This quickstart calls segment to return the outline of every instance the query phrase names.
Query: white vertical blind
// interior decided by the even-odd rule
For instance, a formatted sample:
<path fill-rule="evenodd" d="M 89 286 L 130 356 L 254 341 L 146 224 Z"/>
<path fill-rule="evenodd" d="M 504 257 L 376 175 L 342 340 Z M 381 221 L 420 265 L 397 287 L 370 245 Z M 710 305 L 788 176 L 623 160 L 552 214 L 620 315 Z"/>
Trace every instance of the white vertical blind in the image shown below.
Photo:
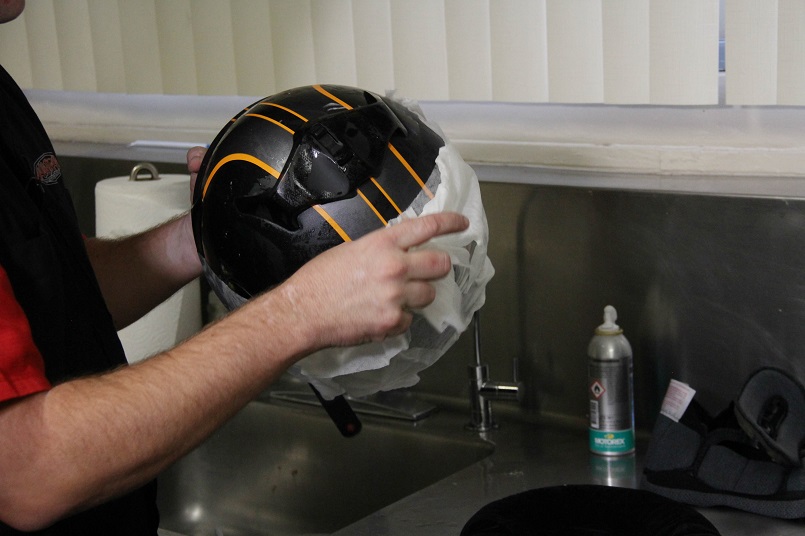
<path fill-rule="evenodd" d="M 278 90 L 309 84 L 314 81 L 318 82 L 318 77 L 316 73 L 315 54 L 313 43 L 314 37 L 312 21 L 312 12 L 310 0 L 273 0 L 269 3 L 271 8 L 269 29 L 272 39 L 272 49 L 274 53 L 274 73 L 275 85 Z"/>
<path fill-rule="evenodd" d="M 650 4 L 644 0 L 607 0 L 603 5 L 602 17 L 603 39 L 603 80 L 604 102 L 616 104 L 648 104 L 650 100 L 650 41 L 649 22 Z"/>
<path fill-rule="evenodd" d="M 354 85 L 381 92 L 391 88 L 416 99 L 532 102 L 646 104 L 717 104 L 719 0 L 40 0 L 28 3 L 23 17 L 0 27 L 0 61 L 24 87 L 77 91 L 260 96 L 299 85 L 327 82 Z M 727 103 L 805 105 L 805 3 L 801 0 L 725 0 Z"/>
<path fill-rule="evenodd" d="M 545 0 L 492 0 L 490 18 L 492 73 L 492 100 L 510 101 L 543 102 L 548 101 L 548 82 L 546 12 Z"/>
<path fill-rule="evenodd" d="M 28 11 L 24 19 L 26 36 L 31 62 L 31 82 L 33 87 L 58 90 L 64 89 L 62 71 L 57 37 L 54 7 L 52 2 L 29 2 Z M 15 51 L 13 46 L 8 52 L 14 55 Z M 7 52 L 4 48 L 3 53 Z"/>
<path fill-rule="evenodd" d="M 193 39 L 193 28 L 190 23 L 192 16 L 191 0 L 174 0 L 170 2 L 160 2 L 156 4 L 156 13 L 157 35 L 159 50 L 170 50 L 171 54 L 160 54 L 161 75 L 164 82 L 162 91 L 167 94 L 200 94 L 195 61 L 196 56 Z"/>
<path fill-rule="evenodd" d="M 602 8 L 601 2 L 580 0 L 547 0 L 547 10 L 546 15 L 547 25 L 548 79 L 550 100 L 560 100 L 564 102 L 603 102 L 603 59 Z"/>
<path fill-rule="evenodd" d="M 777 104 L 788 105 L 805 104 L 805 34 L 803 30 L 805 26 L 805 3 L 801 0 L 778 0 L 778 35 Z"/>
<path fill-rule="evenodd" d="M 352 0 L 352 12 L 355 30 L 356 66 L 357 85 L 368 89 L 389 88 L 394 88 L 393 49 L 391 39 L 391 8 L 388 1 L 368 0 Z"/>
<path fill-rule="evenodd" d="M 96 86 L 94 91 L 110 93 L 121 93 L 127 91 L 125 67 L 121 59 L 123 55 L 123 49 L 120 11 L 117 2 L 106 0 L 88 0 L 88 8 L 90 32 L 92 43 L 92 57 L 95 66 Z"/>
<path fill-rule="evenodd" d="M 122 47 L 122 58 L 118 58 L 124 66 L 126 92 L 134 93 L 163 93 L 162 71 L 161 66 L 161 54 L 173 54 L 169 49 L 160 49 L 155 0 L 121 0 L 118 2 Z M 64 89 L 73 89 L 66 86 Z M 25 13 L 26 19 L 29 14 Z"/>
<path fill-rule="evenodd" d="M 395 82 L 396 88 L 404 95 L 411 95 L 424 100 L 445 100 L 450 98 L 447 69 L 445 14 L 445 6 L 443 1 L 423 0 L 391 0 L 391 34 Z"/>
<path fill-rule="evenodd" d="M 805 3 L 800 0 L 767 0 L 760 2 L 749 0 L 726 0 L 725 38 L 728 44 L 726 56 L 726 100 L 727 104 L 784 105 L 805 105 L 805 37 L 802 30 L 805 24 Z"/>
<path fill-rule="evenodd" d="M 193 36 L 193 48 L 198 81 L 198 93 L 202 95 L 225 95 L 238 93 L 234 48 L 233 27 L 230 7 L 227 2 L 216 0 L 193 0 L 190 2 L 192 27 L 188 33 Z M 163 74 L 167 82 L 167 74 Z M 188 62 L 193 60 L 189 57 Z"/>
<path fill-rule="evenodd" d="M 649 20 L 650 44 L 650 102 L 669 104 L 718 104 L 718 3 L 699 0 L 651 0 Z"/>
<path fill-rule="evenodd" d="M 492 99 L 492 76 L 490 12 L 490 0 L 445 0 L 446 45 L 448 72 L 448 85 L 450 92 L 450 98 L 456 100 L 487 101 Z"/>
<path fill-rule="evenodd" d="M 357 85 L 357 77 L 355 59 L 355 29 L 353 23 L 351 4 L 350 0 L 313 0 L 312 5 L 312 23 L 314 50 L 314 56 L 316 64 L 316 74 L 318 81 L 325 83 L 335 83 L 347 85 Z"/>
<path fill-rule="evenodd" d="M 274 74 L 275 68 L 273 43 L 271 35 L 271 9 L 269 3 L 262 0 L 239 0 L 231 4 L 234 57 L 234 63 L 236 71 L 238 93 L 244 95 L 260 96 L 270 94 L 276 91 Z"/>
<path fill-rule="evenodd" d="M 90 26 L 89 10 L 86 0 L 76 0 L 70 3 L 58 2 L 53 3 L 55 25 L 57 45 L 62 76 L 63 86 L 85 91 L 95 91 L 97 87 L 97 80 Z"/>
<path fill-rule="evenodd" d="M 756 104 L 776 103 L 777 98 L 777 80 L 778 64 L 777 60 L 778 38 L 778 0 L 767 0 L 761 3 L 754 0 L 727 0 L 725 18 L 725 38 L 729 38 L 729 52 L 725 58 L 726 70 L 729 74 L 726 84 L 726 103 Z"/>
<path fill-rule="evenodd" d="M 24 20 L 19 20 L 0 26 L 0 62 L 5 68 L 9 72 L 14 75 L 18 83 L 23 87 L 34 87 L 33 80 L 31 56 L 27 41 L 27 31 Z"/>

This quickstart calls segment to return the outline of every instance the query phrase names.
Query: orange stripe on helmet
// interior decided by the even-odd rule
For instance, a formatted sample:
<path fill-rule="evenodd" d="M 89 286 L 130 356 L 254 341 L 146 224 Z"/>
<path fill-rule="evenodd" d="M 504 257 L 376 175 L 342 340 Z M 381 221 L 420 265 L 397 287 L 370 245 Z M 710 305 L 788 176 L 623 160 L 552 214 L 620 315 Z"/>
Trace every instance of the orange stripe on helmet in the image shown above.
<path fill-rule="evenodd" d="M 403 165 L 417 182 L 429 198 L 433 200 L 434 196 L 433 193 L 429 190 L 425 184 L 419 176 L 405 159 L 393 145 L 389 142 L 388 146 L 396 157 Z"/>
<path fill-rule="evenodd" d="M 324 209 L 321 205 L 313 205 L 313 207 L 316 211 L 339 235 L 345 242 L 349 242 L 352 240 L 349 236 L 344 230 Z"/>
<path fill-rule="evenodd" d="M 384 219 L 380 213 L 376 208 L 361 191 L 360 189 L 357 189 L 357 192 L 363 200 L 371 209 L 383 224 L 385 227 L 388 222 Z"/>
<path fill-rule="evenodd" d="M 250 163 L 259 167 L 278 180 L 281 173 L 268 164 L 258 159 L 251 155 L 244 153 L 234 153 L 229 155 L 228 155 L 219 161 L 208 176 L 202 192 L 202 199 L 203 199 L 212 180 L 215 175 L 222 166 L 233 161 L 244 161 Z"/>
<path fill-rule="evenodd" d="M 403 213 L 398 206 L 389 195 L 382 187 L 374 177 L 369 177 L 372 182 L 385 197 L 399 214 Z"/>
<path fill-rule="evenodd" d="M 271 102 L 260 102 L 262 104 L 275 107 L 292 114 L 300 119 L 305 122 L 309 122 L 307 118 L 293 110 L 284 106 Z"/>
<path fill-rule="evenodd" d="M 343 107 L 348 110 L 352 110 L 353 107 L 326 90 L 320 85 L 313 85 L 313 88 L 325 96 L 329 98 Z"/>
<path fill-rule="evenodd" d="M 269 117 L 260 114 L 252 113 L 247 113 L 246 116 L 251 117 L 259 118 L 270 122 L 280 127 L 292 135 L 296 134 L 294 131 L 285 125 L 278 121 Z"/>

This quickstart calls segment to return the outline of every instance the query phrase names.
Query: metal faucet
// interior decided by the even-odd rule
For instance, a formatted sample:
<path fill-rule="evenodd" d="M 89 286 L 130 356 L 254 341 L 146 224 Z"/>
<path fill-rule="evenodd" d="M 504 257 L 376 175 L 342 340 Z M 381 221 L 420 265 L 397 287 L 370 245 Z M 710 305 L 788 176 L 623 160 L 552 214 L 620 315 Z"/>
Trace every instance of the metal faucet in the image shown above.
<path fill-rule="evenodd" d="M 473 317 L 474 330 L 475 364 L 468 367 L 470 382 L 470 389 L 471 421 L 466 427 L 476 431 L 482 432 L 497 428 L 497 424 L 492 420 L 491 400 L 502 401 L 521 401 L 523 394 L 523 385 L 517 381 L 515 369 L 515 382 L 495 382 L 489 380 L 489 367 L 481 362 L 480 325 L 480 313 L 476 311 Z"/>

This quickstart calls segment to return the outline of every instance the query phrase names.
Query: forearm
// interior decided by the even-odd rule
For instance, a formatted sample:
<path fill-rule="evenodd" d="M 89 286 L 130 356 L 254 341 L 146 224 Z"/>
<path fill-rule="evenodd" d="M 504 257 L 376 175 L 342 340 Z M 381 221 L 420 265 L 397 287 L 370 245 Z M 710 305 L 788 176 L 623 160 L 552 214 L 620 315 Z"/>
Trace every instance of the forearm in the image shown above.
<path fill-rule="evenodd" d="M 108 307 L 118 329 L 122 328 L 135 321 L 166 299 L 201 273 L 201 266 L 195 249 L 189 213 L 143 233 L 119 239 L 103 239 L 93 238 L 86 241 L 87 250 Z"/>
<path fill-rule="evenodd" d="M 332 345 L 352 345 L 405 332 L 411 321 L 410 309 L 422 308 L 433 300 L 435 291 L 429 282 L 447 275 L 452 267 L 447 253 L 415 248 L 433 237 L 466 229 L 468 221 L 457 215 L 443 214 L 414 219 L 324 252 L 272 291 L 256 297 L 218 323 L 211 325 L 178 347 L 136 365 L 99 376 L 69 381 L 42 393 L 0 405 L 0 520 L 27 531 L 42 527 L 66 515 L 104 501 L 153 478 L 160 471 L 203 440 L 296 361 L 311 352 Z"/>
<path fill-rule="evenodd" d="M 20 527 L 33 528 L 30 524 L 48 523 L 75 511 L 103 502 L 150 480 L 169 464 L 199 443 L 268 385 L 309 348 L 307 342 L 311 338 L 291 324 L 292 318 L 264 312 L 287 310 L 288 306 L 279 292 L 265 297 L 253 312 L 247 306 L 241 311 L 206 329 L 179 347 L 137 365 L 98 376 L 75 380 L 56 386 L 50 391 L 12 403 L 1 411 L 4 432 L 0 437 L 0 449 L 6 457 L 0 477 L 0 518 L 9 521 L 7 514 L 23 516 L 15 520 Z"/>

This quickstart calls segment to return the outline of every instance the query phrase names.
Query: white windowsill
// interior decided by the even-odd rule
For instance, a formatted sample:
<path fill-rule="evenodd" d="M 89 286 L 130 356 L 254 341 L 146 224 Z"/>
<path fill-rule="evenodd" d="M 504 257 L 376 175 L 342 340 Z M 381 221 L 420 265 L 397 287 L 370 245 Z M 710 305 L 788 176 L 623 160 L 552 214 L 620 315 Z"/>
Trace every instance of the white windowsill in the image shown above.
<path fill-rule="evenodd" d="M 678 107 L 441 102 L 421 102 L 427 116 L 438 123 L 468 161 L 474 164 L 482 180 L 579 186 L 628 188 L 725 194 L 805 197 L 805 107 Z M 228 119 L 257 98 L 99 94 L 34 90 L 26 92 L 60 151 L 75 155 L 98 156 L 98 151 L 110 157 L 136 159 L 141 155 L 165 156 L 165 161 L 181 161 L 187 144 L 208 144 Z M 148 141 L 168 142 L 168 147 L 149 147 Z M 138 140 L 147 147 L 130 147 Z"/>

